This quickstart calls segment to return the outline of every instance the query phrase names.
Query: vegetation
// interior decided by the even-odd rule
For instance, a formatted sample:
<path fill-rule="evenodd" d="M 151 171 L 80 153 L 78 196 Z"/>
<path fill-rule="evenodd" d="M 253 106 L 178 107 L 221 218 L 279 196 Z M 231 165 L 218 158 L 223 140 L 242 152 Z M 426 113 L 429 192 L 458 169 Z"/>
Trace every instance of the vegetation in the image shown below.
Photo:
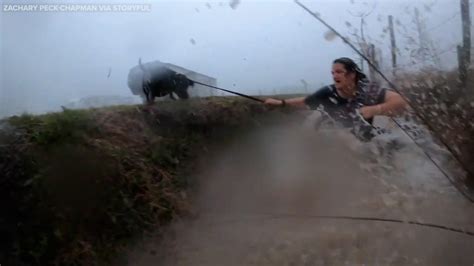
<path fill-rule="evenodd" d="M 472 174 L 474 173 L 474 166 L 472 162 L 474 159 L 474 123 L 471 118 L 474 116 L 474 98 L 471 92 L 473 89 L 471 84 L 466 88 L 461 85 L 457 77 L 457 71 L 448 72 L 444 72 L 432 69 L 428 69 L 419 73 L 409 75 L 403 73 L 400 78 L 400 84 L 402 91 L 409 99 L 416 110 L 423 118 L 434 130 L 433 134 L 439 139 L 448 145 L 461 160 L 464 165 L 468 167 L 468 171 Z M 474 72 L 472 69 L 468 77 L 474 77 Z M 470 179 L 474 179 L 473 175 Z"/>
<path fill-rule="evenodd" d="M 194 100 L 183 102 L 161 102 L 151 109 L 135 106 L 85 110 L 71 110 L 39 116 L 25 115 L 10 118 L 0 137 L 0 172 L 4 173 L 0 180 L 0 201 L 2 212 L 0 227 L 2 237 L 0 241 L 0 260 L 7 265 L 47 265 L 51 264 L 80 265 L 108 264 L 133 238 L 151 230 L 155 231 L 179 215 L 187 215 L 190 209 L 186 191 L 189 187 L 195 159 L 205 156 L 210 145 L 230 138 L 251 127 L 258 126 L 260 118 L 270 113 L 263 105 L 231 97 L 212 101 Z"/>

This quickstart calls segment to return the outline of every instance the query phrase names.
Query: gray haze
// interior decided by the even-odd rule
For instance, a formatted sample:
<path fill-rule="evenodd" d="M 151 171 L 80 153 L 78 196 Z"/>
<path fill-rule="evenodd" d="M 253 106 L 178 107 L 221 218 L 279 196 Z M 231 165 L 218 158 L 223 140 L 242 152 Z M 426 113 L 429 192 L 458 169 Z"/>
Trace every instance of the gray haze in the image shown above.
<path fill-rule="evenodd" d="M 339 39 L 329 40 L 325 38 L 326 28 L 292 1 L 225 1 L 157 1 L 151 2 L 133 1 L 138 4 L 151 3 L 151 12 L 123 13 L 98 12 L 92 13 L 68 12 L 1 12 L 1 64 L 0 117 L 23 112 L 43 112 L 57 110 L 69 100 L 91 96 L 109 95 L 132 96 L 125 82 L 129 69 L 135 65 L 140 56 L 145 61 L 160 60 L 178 65 L 217 78 L 218 85 L 246 93 L 268 93 L 281 92 L 280 88 L 301 88 L 306 81 L 311 91 L 331 81 L 330 66 L 333 59 L 343 56 L 356 57 L 355 53 Z M 381 36 L 387 23 L 387 15 L 393 14 L 407 30 L 397 26 L 401 65 L 411 65 L 408 54 L 403 48 L 412 45 L 407 41 L 408 37 L 418 38 L 412 22 L 412 13 L 415 6 L 419 8 L 430 37 L 442 53 L 443 67 L 452 68 L 456 63 L 455 45 L 461 41 L 459 1 L 435 0 L 427 1 L 347 0 L 301 1 L 345 35 L 350 35 L 351 27 L 359 27 L 360 21 L 356 14 L 376 8 L 367 18 L 365 35 L 382 48 L 384 69 L 390 60 L 388 50 L 388 34 Z M 34 1 L 8 1 L 2 4 L 39 3 Z M 99 1 L 78 1 L 74 3 L 107 3 Z"/>

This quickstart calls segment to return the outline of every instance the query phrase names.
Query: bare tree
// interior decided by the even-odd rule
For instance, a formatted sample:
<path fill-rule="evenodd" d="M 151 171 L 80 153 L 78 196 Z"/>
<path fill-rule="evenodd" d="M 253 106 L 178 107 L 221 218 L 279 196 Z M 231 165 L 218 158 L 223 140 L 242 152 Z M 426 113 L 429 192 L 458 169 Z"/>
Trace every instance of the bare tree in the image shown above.
<path fill-rule="evenodd" d="M 352 34 L 355 36 L 363 54 L 367 57 L 371 56 L 370 55 L 370 46 L 367 41 L 365 37 L 364 30 L 364 25 L 366 25 L 365 19 L 370 15 L 371 15 L 376 8 L 377 4 L 376 0 L 370 9 L 365 11 L 360 11 L 356 13 L 351 11 L 352 10 L 347 10 L 349 14 L 360 19 L 360 35 L 356 34 Z M 364 71 L 364 61 L 361 57 L 361 65 L 360 65 L 363 71 Z"/>

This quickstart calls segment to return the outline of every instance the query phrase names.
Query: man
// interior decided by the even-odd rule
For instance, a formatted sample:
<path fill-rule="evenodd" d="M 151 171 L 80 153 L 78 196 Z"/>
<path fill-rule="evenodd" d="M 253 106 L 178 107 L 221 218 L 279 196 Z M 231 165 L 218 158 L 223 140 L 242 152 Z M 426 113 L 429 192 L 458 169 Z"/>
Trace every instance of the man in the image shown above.
<path fill-rule="evenodd" d="M 391 90 L 380 88 L 376 83 L 370 83 L 365 75 L 353 60 L 344 57 L 333 60 L 332 73 L 334 83 L 318 90 L 314 93 L 308 96 L 288 99 L 284 100 L 269 98 L 264 101 L 265 104 L 270 105 L 308 107 L 312 109 L 316 109 L 320 108 L 332 118 L 347 127 L 353 127 L 358 113 L 371 125 L 374 117 L 379 115 L 394 116 L 400 114 L 406 108 L 407 104 L 399 94 Z M 365 138 L 370 138 L 370 136 L 365 136 Z"/>

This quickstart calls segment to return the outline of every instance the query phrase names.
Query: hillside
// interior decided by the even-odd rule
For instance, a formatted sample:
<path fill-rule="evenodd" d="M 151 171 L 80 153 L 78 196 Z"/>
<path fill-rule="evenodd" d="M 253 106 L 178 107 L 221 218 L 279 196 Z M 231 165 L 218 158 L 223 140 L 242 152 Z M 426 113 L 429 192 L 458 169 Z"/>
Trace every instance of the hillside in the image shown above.
<path fill-rule="evenodd" d="M 108 261 L 121 251 L 132 238 L 150 230 L 154 231 L 178 216 L 189 214 L 189 201 L 186 192 L 192 182 L 189 177 L 196 159 L 203 159 L 213 145 L 224 145 L 228 141 L 251 128 L 264 126 L 273 115 L 280 118 L 289 109 L 277 109 L 269 110 L 259 103 L 231 97 L 217 100 L 192 100 L 184 102 L 161 102 L 149 110 L 139 106 L 123 106 L 85 110 L 71 110 L 39 116 L 24 115 L 10 118 L 2 122 L 3 128 L 0 135 L 0 172 L 4 173 L 0 180 L 0 202 L 3 213 L 1 220 L 0 261 L 9 265 L 24 265 L 57 263 L 70 265 L 76 262 L 92 265 L 96 262 Z"/>

